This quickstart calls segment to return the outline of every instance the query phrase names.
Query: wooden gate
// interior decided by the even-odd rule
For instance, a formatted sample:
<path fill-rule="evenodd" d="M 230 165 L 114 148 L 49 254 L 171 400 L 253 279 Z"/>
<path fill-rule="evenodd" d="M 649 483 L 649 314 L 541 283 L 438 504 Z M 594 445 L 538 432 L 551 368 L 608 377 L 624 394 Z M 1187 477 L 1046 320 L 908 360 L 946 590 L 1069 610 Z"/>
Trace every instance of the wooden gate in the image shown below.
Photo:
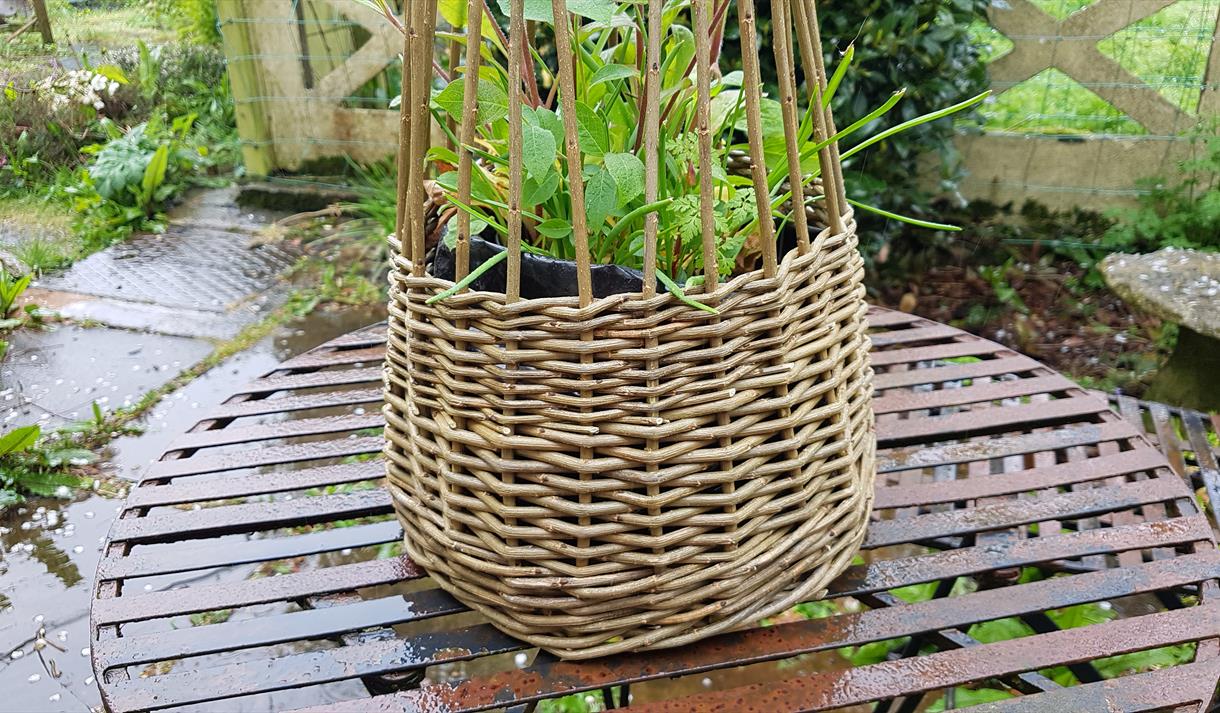
<path fill-rule="evenodd" d="M 1012 42 L 1012 49 L 988 66 L 994 90 L 1001 93 L 1045 70 L 1055 68 L 1086 87 L 1146 130 L 1146 135 L 1088 135 L 1056 136 L 1009 132 L 990 132 L 979 136 L 962 137 L 959 143 L 969 175 L 962 185 L 963 195 L 997 202 L 1035 200 L 1054 207 L 1086 206 L 1095 208 L 1127 200 L 1138 194 L 1137 179 L 1174 174 L 1177 162 L 1190 156 L 1199 144 L 1191 138 L 1200 123 L 1220 117 L 1220 42 L 1213 32 L 1198 97 L 1197 111 L 1189 112 L 1165 98 L 1159 90 L 1098 49 L 1104 40 L 1180 0 L 1100 0 L 1059 20 L 1030 0 L 995 0 L 990 11 L 990 24 Z M 1210 26 L 1215 29 L 1220 17 L 1210 17 Z"/>
<path fill-rule="evenodd" d="M 1047 0 L 994 0 L 989 18 L 994 28 L 1012 41 L 1012 49 L 989 65 L 994 90 L 1001 93 L 1052 67 L 1095 93 L 1142 128 L 1140 135 L 1086 134 L 1059 136 L 1002 130 L 963 138 L 959 142 L 969 174 L 962 186 L 964 196 L 1002 202 L 1034 199 L 1056 207 L 1102 207 L 1137 195 L 1136 179 L 1173 173 L 1176 162 L 1190 155 L 1196 145 L 1189 136 L 1202 119 L 1220 117 L 1220 49 L 1212 36 L 1202 77 L 1193 81 L 1199 89 L 1197 105 L 1184 108 L 1166 99 L 1157 89 L 1098 48 L 1108 38 L 1178 2 L 1205 3 L 1220 16 L 1220 0 L 1100 0 L 1060 19 L 1039 8 L 1052 4 Z M 395 151 L 398 112 L 389 108 L 388 95 L 397 90 L 389 81 L 382 96 L 368 96 L 367 85 L 399 63 L 401 38 L 382 16 L 354 0 L 218 0 L 247 170 L 259 176 L 278 171 L 310 171 L 318 159 L 348 157 L 361 163 L 383 158 Z M 1084 0 L 1063 0 L 1060 5 L 1080 6 Z M 1209 17 L 1211 29 L 1220 17 Z"/>
<path fill-rule="evenodd" d="M 397 147 L 398 111 L 389 109 L 388 98 L 362 96 L 360 90 L 399 62 L 402 37 L 381 15 L 353 0 L 219 0 L 218 7 L 234 94 L 246 168 L 250 174 L 265 175 L 278 171 L 310 170 L 311 162 L 344 156 L 358 162 L 370 162 L 389 156 Z"/>

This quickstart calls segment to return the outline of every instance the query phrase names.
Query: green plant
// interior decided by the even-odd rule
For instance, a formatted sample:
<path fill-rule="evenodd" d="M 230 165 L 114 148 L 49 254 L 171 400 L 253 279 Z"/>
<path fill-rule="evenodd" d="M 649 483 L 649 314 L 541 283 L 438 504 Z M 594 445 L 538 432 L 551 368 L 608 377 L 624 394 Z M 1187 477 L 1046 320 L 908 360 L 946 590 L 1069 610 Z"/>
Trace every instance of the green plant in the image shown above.
<path fill-rule="evenodd" d="M 584 163 L 585 215 L 593 261 L 642 268 L 644 222 L 649 213 L 659 213 L 658 278 L 675 294 L 682 294 L 676 283 L 697 284 L 703 273 L 698 172 L 698 141 L 695 129 L 694 37 L 686 4 L 669 4 L 663 13 L 660 107 L 662 114 L 658 201 L 645 201 L 642 118 L 647 112 L 637 49 L 647 44 L 642 6 L 618 6 L 609 0 L 592 0 L 571 7 L 583 20 L 576 29 L 575 118 Z M 538 87 L 556 81 L 544 54 L 555 52 L 546 3 L 526 3 L 525 17 L 538 28 L 529 51 L 534 60 L 526 74 L 522 129 L 526 250 L 564 259 L 574 257 L 572 204 L 564 159 L 565 129 L 551 91 L 545 98 Z M 744 148 L 745 122 L 741 72 L 731 72 L 711 79 L 711 117 L 717 270 L 723 275 L 734 271 L 742 255 L 761 249 L 750 242 L 760 219 L 786 221 L 782 208 L 792 193 L 783 186 L 787 171 L 780 104 L 766 97 L 761 107 L 770 215 L 760 217 L 751 180 L 728 173 L 724 159 L 731 150 Z M 458 152 L 440 145 L 427 154 L 450 204 L 472 218 L 472 234 L 487 228 L 503 235 L 507 233 L 508 149 L 508 87 L 502 36 L 493 26 L 478 81 L 476 145 L 467 147 L 475 156 L 469 205 L 458 198 Z M 843 149 L 845 159 L 891 137 L 970 107 L 986 95 L 981 94 L 963 103 L 912 118 Z M 802 171 L 807 182 L 821 174 L 817 153 L 824 144 L 814 138 L 814 111 L 802 110 L 797 133 Z M 463 115 L 463 79 L 457 76 L 432 95 L 432 112 L 443 128 Z M 844 141 L 899 105 L 905 95 L 900 90 L 833 137 Z M 464 26 L 464 4 L 454 0 L 440 6 L 449 24 Z M 850 53 L 838 67 L 830 84 L 839 86 L 851 63 Z M 727 21 L 728 0 L 716 0 L 712 16 Z M 493 264 L 490 260 L 471 272 L 472 279 Z M 446 39 L 464 43 L 465 34 L 445 34 Z M 940 224 L 912 221 L 929 227 L 950 228 Z M 450 143 L 461 144 L 451 132 Z"/>
<path fill-rule="evenodd" d="M 1137 207 L 1116 211 L 1112 214 L 1119 220 L 1104 234 L 1103 243 L 1106 247 L 1134 252 L 1155 250 L 1166 246 L 1220 250 L 1220 133 L 1217 125 L 1212 125 L 1197 140 L 1197 156 L 1179 163 L 1175 176 L 1141 181 L 1140 186 L 1148 191 L 1140 196 Z"/>
<path fill-rule="evenodd" d="M 191 173 L 198 161 L 200 148 L 188 146 L 187 136 L 195 119 L 195 115 L 185 115 L 166 122 L 160 115 L 125 132 L 107 121 L 102 124 L 111 137 L 106 143 L 88 146 L 81 150 L 95 158 L 80 173 L 79 183 L 71 189 L 76 211 L 82 215 L 77 228 L 88 235 L 87 244 L 108 244 L 136 229 L 159 230 L 163 226 L 161 211 L 166 201 L 191 181 Z"/>
<path fill-rule="evenodd" d="M 151 0 L 150 7 L 160 20 L 167 23 L 175 29 L 181 38 L 199 43 L 216 46 L 221 45 L 220 27 L 215 0 Z"/>
<path fill-rule="evenodd" d="M 6 321 L 12 311 L 17 300 L 28 287 L 31 280 L 31 275 L 19 276 L 11 275 L 0 265 L 0 321 Z"/>
<path fill-rule="evenodd" d="M 0 508 L 22 502 L 26 493 L 47 497 L 66 497 L 81 484 L 81 479 L 69 472 L 71 467 L 91 462 L 97 458 L 91 452 L 73 448 L 47 447 L 39 426 L 31 425 L 13 429 L 0 437 Z"/>
<path fill-rule="evenodd" d="M 864 0 L 825 7 L 819 16 L 828 67 L 850 49 L 855 51 L 851 72 L 845 75 L 832 104 L 838 116 L 864 116 L 871 107 L 882 104 L 896 87 L 906 87 L 906 95 L 894 114 L 897 120 L 906 121 L 983 92 L 988 86 L 982 48 L 971 26 L 985 19 L 990 0 Z M 960 175 L 960 160 L 954 145 L 954 119 L 945 119 L 921 125 L 870 148 L 845 165 L 847 189 L 855 198 L 897 212 L 926 217 L 927 192 L 920 186 L 931 170 L 941 190 L 953 190 Z M 769 2 L 757 2 L 760 57 L 765 82 L 774 87 L 775 79 Z M 734 26 L 727 29 L 725 58 L 738 57 L 739 36 Z M 863 139 L 885 128 L 883 121 L 862 128 L 859 135 Z M 870 231 L 884 227 L 879 217 L 860 216 Z M 888 233 L 897 232 L 898 226 L 892 226 Z"/>

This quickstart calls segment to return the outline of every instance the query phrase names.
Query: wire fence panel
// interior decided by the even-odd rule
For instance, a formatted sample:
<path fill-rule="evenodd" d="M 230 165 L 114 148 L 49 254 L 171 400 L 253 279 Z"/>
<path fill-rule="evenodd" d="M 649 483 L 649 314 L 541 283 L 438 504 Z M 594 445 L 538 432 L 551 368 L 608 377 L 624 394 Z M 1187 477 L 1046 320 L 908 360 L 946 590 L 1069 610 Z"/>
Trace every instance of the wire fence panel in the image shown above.
<path fill-rule="evenodd" d="M 1177 164 L 1199 150 L 1199 137 L 1214 133 L 1220 110 L 1220 52 L 1217 45 L 1220 0 L 993 0 L 989 26 L 977 32 L 992 54 L 989 70 L 995 97 L 984 111 L 985 133 L 960 140 L 969 174 L 962 187 L 965 196 L 1002 202 L 1032 199 L 1054 207 L 1102 207 L 1133 198 L 1143 192 L 1139 180 L 1175 174 Z"/>
<path fill-rule="evenodd" d="M 996 93 L 983 110 L 983 132 L 961 137 L 960 144 L 968 174 L 962 185 L 963 195 L 1003 203 L 1033 199 L 1054 207 L 1082 206 L 1096 208 L 1130 200 L 1142 192 L 1139 179 L 1175 174 L 1177 162 L 1192 157 L 1204 132 L 1215 135 L 1220 113 L 1220 0 L 993 0 L 989 21 L 975 27 L 977 41 L 987 49 L 992 86 Z M 356 0 L 219 0 L 221 27 L 230 68 L 247 171 L 256 175 L 290 172 L 334 175 L 346 160 L 366 163 L 386 158 L 395 151 L 399 117 L 391 102 L 401 83 L 401 36 L 378 12 Z"/>
<path fill-rule="evenodd" d="M 233 83 L 238 125 L 248 172 L 262 176 L 278 171 L 331 172 L 323 167 L 345 159 L 366 163 L 384 158 L 397 148 L 398 112 L 389 106 L 401 79 L 401 35 L 378 12 L 352 0 L 219 0 L 220 22 Z"/>

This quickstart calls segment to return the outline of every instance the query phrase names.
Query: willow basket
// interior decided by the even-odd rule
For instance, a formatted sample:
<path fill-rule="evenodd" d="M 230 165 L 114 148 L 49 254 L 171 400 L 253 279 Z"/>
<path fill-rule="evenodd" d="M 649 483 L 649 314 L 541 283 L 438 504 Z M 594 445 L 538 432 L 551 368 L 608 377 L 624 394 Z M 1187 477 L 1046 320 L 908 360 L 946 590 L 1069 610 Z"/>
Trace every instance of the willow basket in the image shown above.
<path fill-rule="evenodd" d="M 427 275 L 412 278 L 410 262 L 400 257 L 394 265 L 387 368 L 388 480 L 411 558 L 452 594 L 516 637 L 570 659 L 682 644 L 777 613 L 823 594 L 829 582 L 848 565 L 863 538 L 872 499 L 875 448 L 860 255 L 851 221 L 845 233 L 820 233 L 808 254 L 788 253 L 773 279 L 754 271 L 724 283 L 710 300 L 719 303 L 720 318 L 689 308 L 666 293 L 646 300 L 626 295 L 603 298 L 582 309 L 575 298 L 505 302 L 503 294 L 467 292 L 429 306 L 424 301 L 453 284 Z"/>
<path fill-rule="evenodd" d="M 711 0 L 692 2 L 703 282 L 694 298 L 716 309 L 712 314 L 656 289 L 658 214 L 643 225 L 642 292 L 601 296 L 593 286 L 571 52 L 557 51 L 557 82 L 575 261 L 575 296 L 538 298 L 522 295 L 522 114 L 520 101 L 509 100 L 505 293 L 465 291 L 429 272 L 425 165 L 431 122 L 428 80 L 404 71 L 398 229 L 393 247 L 386 370 L 387 479 L 410 556 L 444 588 L 507 633 L 569 659 L 685 644 L 774 614 L 820 595 L 853 558 L 864 536 L 871 506 L 875 452 L 861 259 L 842 181 L 833 118 L 828 108 L 811 112 L 820 173 L 803 175 L 795 97 L 796 46 L 806 66 L 807 106 L 820 107 L 827 82 L 813 0 L 772 0 L 787 162 L 784 186 L 800 185 L 806 200 L 782 205 L 794 228 L 795 248 L 781 255 L 774 222 L 758 220 L 751 236 L 762 265 L 723 281 L 717 266 L 710 120 Z M 773 213 L 759 117 L 761 102 L 753 0 L 738 0 L 748 153 L 730 157 L 728 169 L 749 172 L 759 216 Z M 469 0 L 459 147 L 473 142 L 483 3 Z M 404 54 L 417 68 L 430 65 L 436 2 L 409 3 Z M 509 0 L 508 92 L 522 91 L 527 50 L 523 0 Z M 646 106 L 658 107 L 663 0 L 647 0 L 648 20 Z M 660 111 L 641 112 L 646 205 L 658 198 Z M 461 212 L 456 233 L 454 273 L 470 270 L 470 219 Z M 571 21 L 565 0 L 552 0 L 555 47 L 570 47 Z M 456 203 L 470 204 L 473 151 L 461 149 Z"/>

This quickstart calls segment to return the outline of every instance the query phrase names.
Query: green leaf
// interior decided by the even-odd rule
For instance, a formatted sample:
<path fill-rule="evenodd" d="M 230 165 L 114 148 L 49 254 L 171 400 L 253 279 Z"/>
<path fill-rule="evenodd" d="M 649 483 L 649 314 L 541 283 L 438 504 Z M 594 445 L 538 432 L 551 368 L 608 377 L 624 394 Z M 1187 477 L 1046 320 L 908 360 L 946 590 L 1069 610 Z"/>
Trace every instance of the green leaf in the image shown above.
<path fill-rule="evenodd" d="M 466 288 L 482 275 L 500 262 L 506 259 L 508 255 L 508 251 L 504 250 L 489 258 L 472 271 L 465 277 L 450 288 L 426 300 L 426 304 L 431 304 L 447 298 Z"/>
<path fill-rule="evenodd" d="M 464 0 L 439 0 L 438 8 L 440 13 L 443 18 L 451 27 L 458 28 L 465 27 L 467 20 L 467 7 L 468 3 Z"/>
<path fill-rule="evenodd" d="M 557 171 L 551 170 L 541 182 L 529 177 L 523 182 L 522 206 L 534 206 L 544 203 L 554 195 L 560 184 L 561 178 Z"/>
<path fill-rule="evenodd" d="M 963 229 L 959 226 L 928 221 L 898 214 L 873 206 L 861 203 L 852 199 L 848 199 L 848 203 L 864 210 L 890 219 L 924 228 L 954 232 L 958 232 Z"/>
<path fill-rule="evenodd" d="M 527 124 L 522 126 L 522 155 L 525 168 L 529 176 L 539 178 L 544 177 L 552 168 L 557 156 L 557 148 L 554 136 L 546 129 L 540 126 Z"/>
<path fill-rule="evenodd" d="M 477 121 L 481 124 L 493 123 L 505 118 L 508 113 L 508 100 L 506 92 L 502 86 L 480 76 L 477 86 Z M 463 114 L 463 94 L 464 78 L 459 77 L 451 82 L 434 97 L 434 101 L 449 117 L 460 118 Z"/>
<path fill-rule="evenodd" d="M 597 113 L 593 108 L 582 102 L 577 101 L 575 105 L 580 148 L 585 153 L 592 156 L 600 156 L 609 151 L 609 137 L 607 124 Z"/>
<path fill-rule="evenodd" d="M 563 146 L 565 134 L 562 121 L 558 115 L 553 111 L 544 107 L 540 107 L 533 111 L 532 115 L 537 124 L 543 128 L 547 129 L 554 137 L 556 146 Z M 530 113 L 526 111 L 523 116 Z"/>
<path fill-rule="evenodd" d="M 535 229 L 540 234 L 553 239 L 564 239 L 572 233 L 572 227 L 568 221 L 556 218 L 551 218 L 537 225 Z"/>
<path fill-rule="evenodd" d="M 15 453 L 23 452 L 34 446 L 42 431 L 38 425 L 32 425 L 14 429 L 0 438 L 0 457 Z"/>
<path fill-rule="evenodd" d="M 152 193 L 164 183 L 168 166 L 169 154 L 169 146 L 163 143 L 156 150 L 144 171 L 141 184 L 142 192 L 146 202 L 151 199 Z"/>
<path fill-rule="evenodd" d="M 631 78 L 638 76 L 638 70 L 633 67 L 621 64 L 606 64 L 598 69 L 589 80 L 588 85 L 591 87 L 602 83 Z"/>
<path fill-rule="evenodd" d="M 567 8 L 570 13 L 582 16 L 608 25 L 613 18 L 616 10 L 616 3 L 612 0 L 568 0 Z M 538 21 L 553 24 L 552 0 L 524 0 L 524 19 Z M 511 8 L 508 0 L 498 0 L 499 7 L 504 16 L 509 17 Z"/>
<path fill-rule="evenodd" d="M 104 64 L 92 68 L 93 73 L 106 77 L 106 78 L 124 85 L 129 84 L 129 80 L 121 68 L 113 64 Z"/>
<path fill-rule="evenodd" d="M 713 314 L 719 314 L 718 310 L 711 307 L 689 297 L 685 294 L 681 287 L 670 278 L 662 270 L 656 270 L 656 278 L 666 287 L 669 292 L 685 304 L 691 307 Z"/>
<path fill-rule="evenodd" d="M 644 192 L 645 168 L 643 163 L 636 155 L 629 153 L 607 153 L 603 158 L 604 166 L 613 178 L 617 189 L 618 205 L 624 205 Z"/>
<path fill-rule="evenodd" d="M 599 231 L 606 218 L 617 207 L 617 188 L 615 180 L 611 173 L 603 167 L 599 167 L 586 183 L 585 198 L 586 216 L 590 233 L 593 234 Z"/>

